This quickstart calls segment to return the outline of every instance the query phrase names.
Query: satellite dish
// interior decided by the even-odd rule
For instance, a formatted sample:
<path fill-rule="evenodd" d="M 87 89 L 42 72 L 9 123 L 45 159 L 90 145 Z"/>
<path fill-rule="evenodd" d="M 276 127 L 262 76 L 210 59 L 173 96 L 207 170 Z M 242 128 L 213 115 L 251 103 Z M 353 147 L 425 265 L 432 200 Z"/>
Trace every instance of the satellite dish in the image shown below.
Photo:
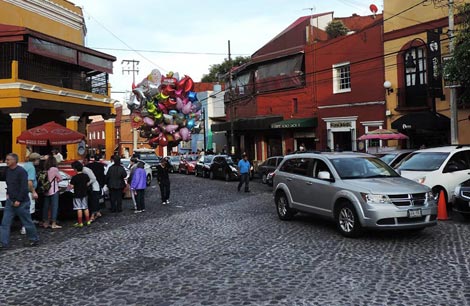
<path fill-rule="evenodd" d="M 377 13 L 378 9 L 376 5 L 375 4 L 371 4 L 369 7 L 371 12 L 375 15 Z"/>

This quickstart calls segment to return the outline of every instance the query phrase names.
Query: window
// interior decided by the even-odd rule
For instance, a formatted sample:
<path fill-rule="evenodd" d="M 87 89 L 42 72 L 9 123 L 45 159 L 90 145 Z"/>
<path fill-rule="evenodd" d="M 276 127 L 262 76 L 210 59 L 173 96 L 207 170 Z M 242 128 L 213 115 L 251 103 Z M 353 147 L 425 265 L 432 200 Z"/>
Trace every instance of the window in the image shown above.
<path fill-rule="evenodd" d="M 333 93 L 337 93 L 350 92 L 351 90 L 350 64 L 348 61 L 347 63 L 345 63 L 337 64 L 333 65 Z"/>
<path fill-rule="evenodd" d="M 294 114 L 298 113 L 298 100 L 297 98 L 293 98 L 292 101 L 292 114 Z"/>
<path fill-rule="evenodd" d="M 404 63 L 405 61 L 405 78 L 406 86 L 409 87 L 414 86 L 423 85 L 427 84 L 426 67 L 426 60 L 425 53 L 423 48 L 410 48 L 405 54 Z"/>

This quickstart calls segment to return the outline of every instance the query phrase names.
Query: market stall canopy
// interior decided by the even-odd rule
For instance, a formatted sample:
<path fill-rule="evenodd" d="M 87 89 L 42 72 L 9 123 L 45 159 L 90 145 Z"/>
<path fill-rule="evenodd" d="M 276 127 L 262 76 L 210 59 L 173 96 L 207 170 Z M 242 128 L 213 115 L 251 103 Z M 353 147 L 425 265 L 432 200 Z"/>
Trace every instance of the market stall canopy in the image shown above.
<path fill-rule="evenodd" d="M 381 140 L 393 140 L 408 139 L 408 136 L 405 135 L 401 133 L 385 129 L 376 129 L 365 134 L 358 138 L 358 140 L 370 140 L 374 139 Z"/>
<path fill-rule="evenodd" d="M 22 132 L 17 138 L 17 143 L 28 145 L 37 146 L 49 146 L 47 145 L 55 146 L 71 144 L 75 144 L 80 142 L 85 139 L 85 135 L 83 134 L 65 127 L 52 121 L 42 125 L 32 128 Z"/>

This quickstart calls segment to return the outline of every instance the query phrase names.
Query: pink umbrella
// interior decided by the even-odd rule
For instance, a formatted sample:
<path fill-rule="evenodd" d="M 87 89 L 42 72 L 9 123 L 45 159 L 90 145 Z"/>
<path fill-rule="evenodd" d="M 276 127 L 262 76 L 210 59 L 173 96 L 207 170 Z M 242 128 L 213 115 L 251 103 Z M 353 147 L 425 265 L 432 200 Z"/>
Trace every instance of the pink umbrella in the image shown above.
<path fill-rule="evenodd" d="M 365 134 L 358 138 L 358 140 L 370 140 L 374 139 L 383 140 L 393 140 L 408 139 L 408 136 L 405 135 L 401 133 L 385 129 L 376 129 Z"/>

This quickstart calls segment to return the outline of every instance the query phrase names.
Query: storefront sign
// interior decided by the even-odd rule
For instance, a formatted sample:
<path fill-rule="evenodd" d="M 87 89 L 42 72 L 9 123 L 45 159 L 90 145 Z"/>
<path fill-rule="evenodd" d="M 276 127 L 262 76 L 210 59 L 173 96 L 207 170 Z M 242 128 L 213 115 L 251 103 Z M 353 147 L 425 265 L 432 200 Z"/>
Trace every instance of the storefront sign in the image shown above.
<path fill-rule="evenodd" d="M 339 128 L 350 127 L 348 128 L 352 127 L 351 122 L 349 121 L 345 121 L 341 122 L 331 122 L 330 124 L 330 128 Z"/>

